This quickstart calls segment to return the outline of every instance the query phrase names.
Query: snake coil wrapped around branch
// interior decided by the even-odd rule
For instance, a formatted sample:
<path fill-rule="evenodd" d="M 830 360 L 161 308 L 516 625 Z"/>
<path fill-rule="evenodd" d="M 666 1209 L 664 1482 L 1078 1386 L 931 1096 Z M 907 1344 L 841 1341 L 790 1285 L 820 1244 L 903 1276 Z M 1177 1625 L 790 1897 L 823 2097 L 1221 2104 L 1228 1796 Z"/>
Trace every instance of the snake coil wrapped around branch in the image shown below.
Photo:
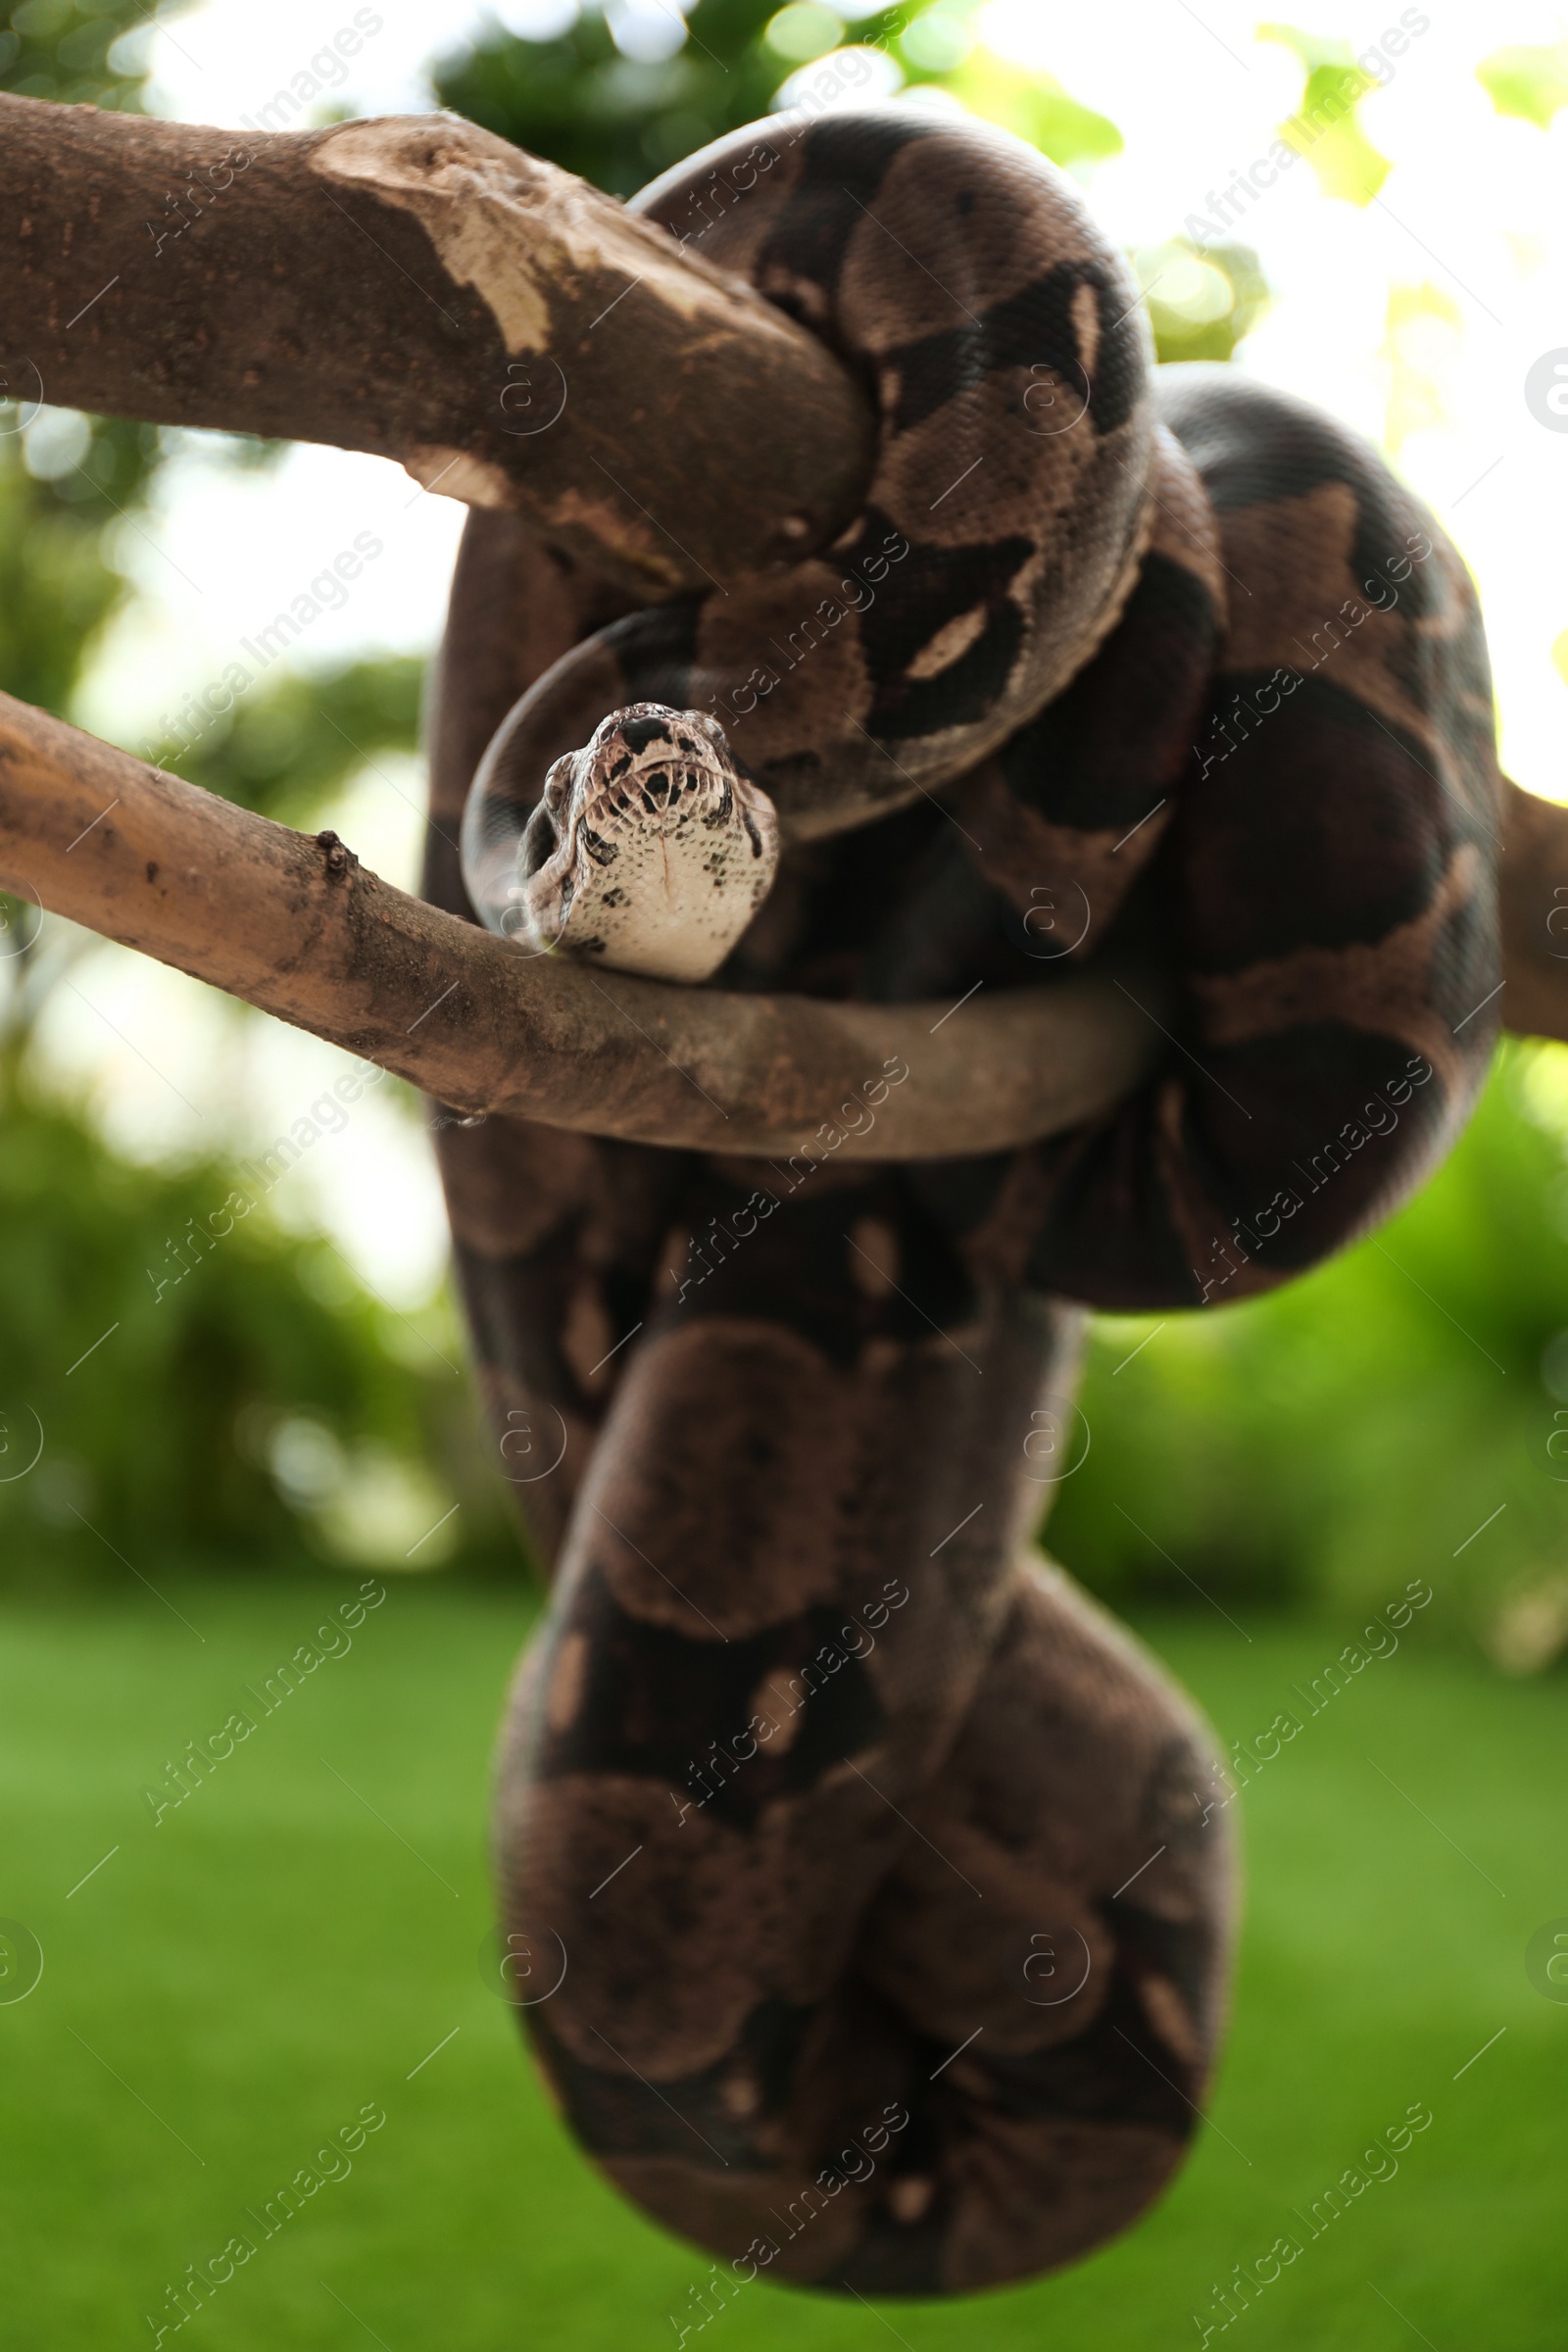
<path fill-rule="evenodd" d="M 767 162 L 706 235 L 705 252 L 811 328 L 866 382 L 880 429 L 866 504 L 829 550 L 787 572 L 629 613 L 574 581 L 568 622 L 540 623 L 565 583 L 541 551 L 475 527 L 459 576 L 442 707 L 467 702 L 440 789 L 461 796 L 491 723 L 463 822 L 467 894 L 487 923 L 611 965 L 662 928 L 671 824 L 717 808 L 713 744 L 776 816 L 783 853 L 771 891 L 741 887 L 732 933 L 690 944 L 693 974 L 870 1004 L 1055 990 L 1073 968 L 1143 954 L 1180 975 L 1163 1058 L 1108 1114 L 1010 1153 L 966 1149 L 876 1173 L 833 1157 L 842 1137 L 772 1161 L 571 1145 L 523 1128 L 443 1138 L 443 1162 L 470 1317 L 518 1495 L 558 1568 L 549 1621 L 519 1674 L 503 1753 L 496 1843 L 516 1999 L 577 2136 L 632 2197 L 733 2268 L 867 2293 L 954 2292 L 1048 2269 L 1128 2223 L 1166 2180 L 1190 2135 L 1221 2026 L 1231 1897 L 1222 1782 L 1204 1727 L 1124 1635 L 1027 1552 L 1028 1534 L 1092 1439 L 1071 1399 L 1081 1308 L 1196 1305 L 1286 1280 L 1386 1211 L 1446 1149 L 1479 1086 L 1494 1020 L 1496 779 L 1483 636 L 1454 552 L 1370 450 L 1298 404 L 1214 369 L 1152 370 L 1134 289 L 1066 181 L 1002 133 L 892 107 L 742 132 L 647 191 L 638 209 L 668 220 L 744 151 Z M 868 1117 L 905 1069 L 865 1073 Z M 1368 1145 L 1362 1102 L 1399 1102 Z"/>

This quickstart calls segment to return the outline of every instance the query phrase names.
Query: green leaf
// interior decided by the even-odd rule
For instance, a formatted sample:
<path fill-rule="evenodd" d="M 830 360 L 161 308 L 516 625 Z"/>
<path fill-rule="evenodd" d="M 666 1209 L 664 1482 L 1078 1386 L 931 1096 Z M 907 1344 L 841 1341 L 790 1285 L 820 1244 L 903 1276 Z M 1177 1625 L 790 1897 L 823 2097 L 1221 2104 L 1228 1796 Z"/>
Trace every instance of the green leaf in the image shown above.
<path fill-rule="evenodd" d="M 1134 272 L 1144 290 L 1158 363 L 1230 360 L 1239 342 L 1251 330 L 1269 305 L 1269 290 L 1254 249 L 1237 242 L 1199 248 L 1182 236 L 1157 246 L 1141 248 L 1131 256 Z"/>
<path fill-rule="evenodd" d="M 1121 153 L 1124 141 L 1114 122 L 1072 97 L 1055 76 L 1040 72 L 1027 72 L 983 49 L 976 49 L 957 71 L 937 75 L 910 72 L 910 81 L 938 80 L 973 112 L 1013 131 L 1063 169 L 1076 171 Z"/>
<path fill-rule="evenodd" d="M 1324 195 L 1363 207 L 1377 195 L 1393 167 L 1367 139 L 1355 116 L 1359 99 L 1382 85 L 1357 65 L 1348 41 L 1323 39 L 1293 26 L 1271 24 L 1257 26 L 1257 38 L 1274 41 L 1292 50 L 1307 70 L 1301 106 L 1280 129 L 1285 142 L 1309 162 Z"/>
<path fill-rule="evenodd" d="M 1568 39 L 1549 46 L 1509 45 L 1494 52 L 1476 67 L 1477 77 L 1492 98 L 1496 113 L 1529 121 L 1544 130 L 1548 129 L 1557 112 L 1568 104 Z"/>

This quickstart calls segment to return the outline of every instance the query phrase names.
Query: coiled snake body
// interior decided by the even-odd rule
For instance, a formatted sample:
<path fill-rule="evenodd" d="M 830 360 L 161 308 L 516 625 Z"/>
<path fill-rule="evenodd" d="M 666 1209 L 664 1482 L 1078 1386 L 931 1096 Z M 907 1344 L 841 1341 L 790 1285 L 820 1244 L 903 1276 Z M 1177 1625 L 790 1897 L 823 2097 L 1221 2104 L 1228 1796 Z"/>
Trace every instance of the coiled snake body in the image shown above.
<path fill-rule="evenodd" d="M 1134 288 L 1061 178 L 1002 133 L 898 107 L 742 132 L 639 200 L 665 220 L 715 169 L 737 196 L 701 246 L 824 335 L 875 388 L 882 439 L 867 509 L 835 549 L 778 579 L 636 614 L 499 514 L 469 519 L 437 701 L 428 895 L 513 929 L 603 955 L 611 933 L 572 934 L 559 887 L 614 871 L 575 842 L 618 761 L 668 760 L 643 813 L 723 807 L 709 747 L 727 740 L 742 805 L 776 808 L 783 849 L 772 890 L 743 905 L 723 985 L 897 1001 L 1043 985 L 1102 951 L 1126 978 L 1159 962 L 1177 976 L 1166 1061 L 1112 1116 L 1015 1152 L 892 1167 L 804 1153 L 781 1165 L 625 1146 L 497 1119 L 439 1139 L 460 1271 L 503 1454 L 555 1578 L 550 1617 L 517 1677 L 501 1756 L 497 1844 L 505 1928 L 531 1956 L 519 1992 L 535 2047 L 580 2140 L 627 2193 L 743 2280 L 760 2273 L 865 2294 L 952 2292 L 1026 2276 L 1081 2253 L 1137 2215 L 1171 2173 L 1192 2132 L 1222 2021 L 1232 1869 L 1210 1734 L 1132 1639 L 1028 1549 L 1045 1505 L 1081 1453 L 1071 1397 L 1083 1311 L 1229 1300 L 1298 1272 L 1389 1209 L 1457 1133 L 1495 1027 L 1494 765 L 1487 659 L 1472 589 L 1448 543 L 1374 454 L 1327 419 L 1226 369 L 1149 370 Z M 478 768 L 465 827 L 468 899 L 448 835 Z M 919 1070 L 867 1070 L 867 1106 Z M 554 810 L 518 849 L 553 767 Z"/>

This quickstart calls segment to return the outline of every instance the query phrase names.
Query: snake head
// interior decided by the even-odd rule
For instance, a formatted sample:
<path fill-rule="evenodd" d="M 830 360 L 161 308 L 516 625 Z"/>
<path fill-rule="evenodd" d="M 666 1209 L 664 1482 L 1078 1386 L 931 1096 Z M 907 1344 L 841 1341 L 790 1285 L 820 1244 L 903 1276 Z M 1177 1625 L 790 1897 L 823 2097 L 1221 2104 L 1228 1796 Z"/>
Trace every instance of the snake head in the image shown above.
<path fill-rule="evenodd" d="M 704 713 L 639 701 L 603 719 L 585 748 L 556 760 L 518 844 L 509 934 L 539 950 L 553 949 L 650 976 L 687 981 L 706 980 L 720 966 L 772 885 L 778 859 L 778 828 L 773 803 L 737 765 L 720 725 Z"/>

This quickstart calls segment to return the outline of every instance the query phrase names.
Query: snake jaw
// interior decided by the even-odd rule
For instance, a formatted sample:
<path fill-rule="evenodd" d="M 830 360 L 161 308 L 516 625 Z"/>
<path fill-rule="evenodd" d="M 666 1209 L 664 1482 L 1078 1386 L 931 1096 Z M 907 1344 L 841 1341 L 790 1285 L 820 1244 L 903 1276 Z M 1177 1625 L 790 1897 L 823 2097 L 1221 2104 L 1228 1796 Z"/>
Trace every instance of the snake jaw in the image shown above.
<path fill-rule="evenodd" d="M 706 714 L 642 701 L 615 711 L 600 723 L 587 746 L 557 760 L 517 846 L 510 933 L 539 951 L 554 950 L 654 977 L 696 983 L 717 971 L 771 887 L 778 860 L 778 824 L 772 802 L 737 765 L 720 725 Z"/>

